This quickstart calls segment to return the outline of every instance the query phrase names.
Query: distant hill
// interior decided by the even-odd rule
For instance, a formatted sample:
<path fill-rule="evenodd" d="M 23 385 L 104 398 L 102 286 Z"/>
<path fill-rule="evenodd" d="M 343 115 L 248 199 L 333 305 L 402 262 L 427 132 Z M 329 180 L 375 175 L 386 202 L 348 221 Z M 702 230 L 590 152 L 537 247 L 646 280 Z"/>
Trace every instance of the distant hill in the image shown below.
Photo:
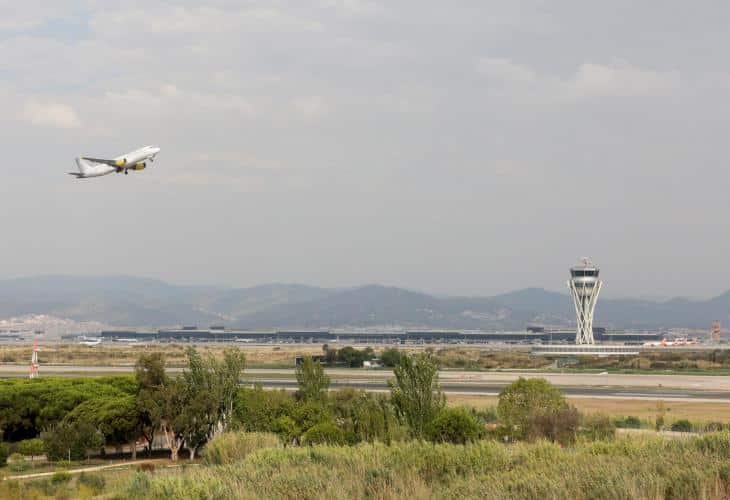
<path fill-rule="evenodd" d="M 214 324 L 245 328 L 305 328 L 382 326 L 389 325 L 414 328 L 495 329 L 522 329 L 531 324 L 568 326 L 574 323 L 573 308 L 569 295 L 537 288 L 530 288 L 490 297 L 439 297 L 399 288 L 373 285 L 341 289 L 329 289 L 296 284 L 269 284 L 248 288 L 235 288 L 174 285 L 158 280 L 121 276 L 85 277 L 63 276 L 44 276 L 0 281 L 0 318 L 32 314 L 46 314 L 78 321 L 96 321 L 118 326 L 141 327 L 171 326 L 184 324 L 206 326 Z M 599 300 L 596 315 L 596 324 L 616 328 L 641 328 L 674 327 L 707 328 L 715 318 L 730 325 L 730 291 L 710 300 L 698 301 L 678 298 L 660 302 L 639 299 Z"/>

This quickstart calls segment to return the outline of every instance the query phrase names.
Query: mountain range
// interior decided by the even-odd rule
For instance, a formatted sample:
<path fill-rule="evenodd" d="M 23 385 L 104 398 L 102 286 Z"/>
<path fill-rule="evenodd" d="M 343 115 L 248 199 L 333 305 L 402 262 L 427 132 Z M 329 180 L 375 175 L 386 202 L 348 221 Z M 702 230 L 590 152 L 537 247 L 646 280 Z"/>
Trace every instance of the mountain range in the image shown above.
<path fill-rule="evenodd" d="M 158 280 L 125 276 L 82 277 L 72 276 L 41 276 L 0 281 L 0 318 L 28 314 L 45 314 L 77 321 L 96 321 L 121 327 L 159 327 L 183 325 L 220 325 L 250 329 L 397 326 L 409 328 L 439 328 L 501 330 L 523 329 L 529 325 L 571 326 L 574 322 L 574 311 L 569 295 L 537 288 L 529 288 L 490 297 L 441 297 L 400 288 L 372 285 L 347 288 L 325 288 L 294 284 L 269 284 L 246 288 L 231 288 L 211 286 L 178 286 Z M 661 328 L 680 327 L 708 329 L 714 319 L 730 324 L 730 291 L 709 300 L 694 300 L 679 298 L 663 301 L 639 299 L 599 299 L 594 325 L 612 328 Z"/>

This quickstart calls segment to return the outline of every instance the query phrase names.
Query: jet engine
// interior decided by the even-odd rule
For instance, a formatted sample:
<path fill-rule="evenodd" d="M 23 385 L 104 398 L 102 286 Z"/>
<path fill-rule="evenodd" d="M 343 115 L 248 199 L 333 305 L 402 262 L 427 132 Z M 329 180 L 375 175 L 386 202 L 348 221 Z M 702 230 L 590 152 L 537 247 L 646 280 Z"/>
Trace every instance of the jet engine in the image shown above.
<path fill-rule="evenodd" d="M 142 170 L 146 168 L 146 162 L 138 162 L 140 163 L 136 163 L 132 168 L 132 169 L 137 171 Z"/>

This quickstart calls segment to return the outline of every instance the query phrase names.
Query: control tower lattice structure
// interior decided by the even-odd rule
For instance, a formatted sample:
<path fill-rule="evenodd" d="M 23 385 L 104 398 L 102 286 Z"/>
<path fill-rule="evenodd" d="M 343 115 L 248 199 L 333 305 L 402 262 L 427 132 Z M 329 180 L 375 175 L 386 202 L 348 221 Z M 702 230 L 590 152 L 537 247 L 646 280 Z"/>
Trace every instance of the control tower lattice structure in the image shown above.
<path fill-rule="evenodd" d="M 577 319 L 576 344 L 595 344 L 593 333 L 593 316 L 598 296 L 601 290 L 602 282 L 599 278 L 599 268 L 592 263 L 588 258 L 583 258 L 579 264 L 570 269 L 571 278 L 567 283 L 574 303 Z"/>

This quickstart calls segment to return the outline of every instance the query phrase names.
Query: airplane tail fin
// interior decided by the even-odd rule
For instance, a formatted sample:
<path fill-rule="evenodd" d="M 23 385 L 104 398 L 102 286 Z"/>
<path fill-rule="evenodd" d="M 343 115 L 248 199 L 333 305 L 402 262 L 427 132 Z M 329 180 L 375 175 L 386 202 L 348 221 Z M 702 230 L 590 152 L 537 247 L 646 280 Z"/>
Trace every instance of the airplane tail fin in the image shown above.
<path fill-rule="evenodd" d="M 76 158 L 76 162 L 79 169 L 81 175 L 85 175 L 87 172 L 90 166 L 87 162 L 87 161 L 82 158 Z"/>

